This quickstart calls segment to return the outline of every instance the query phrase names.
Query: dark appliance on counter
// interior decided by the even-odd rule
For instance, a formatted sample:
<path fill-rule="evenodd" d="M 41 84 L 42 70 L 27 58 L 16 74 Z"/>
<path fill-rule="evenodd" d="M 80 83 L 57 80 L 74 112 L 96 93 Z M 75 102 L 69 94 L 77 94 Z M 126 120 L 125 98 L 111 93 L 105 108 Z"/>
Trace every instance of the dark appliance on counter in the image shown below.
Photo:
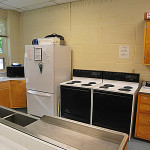
<path fill-rule="evenodd" d="M 136 102 L 139 83 L 139 74 L 125 73 L 114 72 L 110 72 L 104 71 L 103 74 L 103 83 L 99 86 L 95 87 L 93 93 L 93 111 L 92 124 L 98 126 L 118 131 L 123 132 L 129 134 L 129 140 L 131 137 L 133 125 Z"/>
<path fill-rule="evenodd" d="M 19 64 L 18 65 L 14 64 L 16 65 L 7 66 L 7 77 L 24 77 L 24 66 L 23 66 Z"/>
<path fill-rule="evenodd" d="M 143 81 L 142 84 L 145 88 L 150 88 L 150 81 Z"/>
<path fill-rule="evenodd" d="M 100 71 L 86 70 L 82 70 L 74 69 L 73 72 L 73 80 L 61 83 L 60 87 L 61 97 L 61 106 L 60 111 L 61 109 L 60 116 L 62 117 L 78 121 L 86 123 L 91 123 L 92 109 L 91 105 L 92 101 L 93 93 L 93 87 L 97 84 L 101 83 L 102 81 L 102 72 Z"/>

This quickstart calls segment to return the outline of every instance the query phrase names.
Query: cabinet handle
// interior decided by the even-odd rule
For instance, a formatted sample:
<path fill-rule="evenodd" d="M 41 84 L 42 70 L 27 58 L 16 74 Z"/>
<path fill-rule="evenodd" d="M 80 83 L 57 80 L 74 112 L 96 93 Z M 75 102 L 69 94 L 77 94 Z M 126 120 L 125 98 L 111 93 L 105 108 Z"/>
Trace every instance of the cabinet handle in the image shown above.
<path fill-rule="evenodd" d="M 17 81 L 17 83 L 22 83 L 22 81 Z"/>
<path fill-rule="evenodd" d="M 147 97 L 144 97 L 144 99 L 147 99 Z"/>
<path fill-rule="evenodd" d="M 149 131 L 147 134 L 150 135 Z"/>

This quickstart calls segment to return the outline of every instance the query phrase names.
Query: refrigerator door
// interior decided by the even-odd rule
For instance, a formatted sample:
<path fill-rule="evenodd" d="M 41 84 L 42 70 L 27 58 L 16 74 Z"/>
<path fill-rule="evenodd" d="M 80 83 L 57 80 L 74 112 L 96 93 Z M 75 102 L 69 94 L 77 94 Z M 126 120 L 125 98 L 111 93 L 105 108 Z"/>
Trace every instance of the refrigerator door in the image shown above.
<path fill-rule="evenodd" d="M 46 92 L 50 93 L 54 93 L 54 45 L 48 45 L 50 46 L 44 45 L 40 45 L 42 46 L 36 45 L 26 45 L 25 48 L 25 59 L 24 63 L 25 69 L 25 74 L 27 89 L 31 89 L 33 90 Z"/>
<path fill-rule="evenodd" d="M 28 90 L 27 91 L 27 112 L 30 114 L 41 117 L 44 115 L 55 115 L 54 112 L 55 111 L 54 108 L 54 94 L 45 93 L 36 91 Z"/>

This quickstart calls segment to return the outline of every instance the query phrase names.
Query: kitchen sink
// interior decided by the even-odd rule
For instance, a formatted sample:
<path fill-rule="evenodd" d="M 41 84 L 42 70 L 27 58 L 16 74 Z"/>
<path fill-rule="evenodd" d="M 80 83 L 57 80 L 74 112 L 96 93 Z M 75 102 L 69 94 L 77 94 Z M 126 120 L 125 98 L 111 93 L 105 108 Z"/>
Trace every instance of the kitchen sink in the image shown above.
<path fill-rule="evenodd" d="M 0 118 L 2 118 L 10 115 L 14 113 L 14 112 L 1 108 L 0 109 Z"/>
<path fill-rule="evenodd" d="M 11 122 L 21 126 L 24 127 L 38 120 L 24 115 L 18 114 L 12 114 L 12 115 L 5 118 L 7 120 Z"/>

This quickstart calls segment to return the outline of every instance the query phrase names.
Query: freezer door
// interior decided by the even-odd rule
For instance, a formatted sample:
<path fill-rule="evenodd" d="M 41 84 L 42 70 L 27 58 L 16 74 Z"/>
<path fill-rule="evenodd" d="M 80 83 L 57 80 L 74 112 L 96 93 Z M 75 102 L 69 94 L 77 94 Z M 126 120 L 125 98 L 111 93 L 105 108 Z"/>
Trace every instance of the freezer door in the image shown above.
<path fill-rule="evenodd" d="M 54 94 L 52 94 L 40 92 L 29 90 L 27 92 L 27 112 L 30 114 L 41 117 L 44 115 L 52 115 L 52 117 L 55 113 L 54 112 L 55 109 L 54 108 Z"/>
<path fill-rule="evenodd" d="M 25 48 L 25 57 L 24 61 L 25 75 L 27 87 L 27 89 L 30 89 L 38 91 L 42 91 L 50 93 L 54 93 L 54 45 L 48 45 L 50 46 L 44 45 L 40 45 L 42 46 L 36 45 L 26 45 Z M 41 68 L 42 66 L 42 70 Z"/>

